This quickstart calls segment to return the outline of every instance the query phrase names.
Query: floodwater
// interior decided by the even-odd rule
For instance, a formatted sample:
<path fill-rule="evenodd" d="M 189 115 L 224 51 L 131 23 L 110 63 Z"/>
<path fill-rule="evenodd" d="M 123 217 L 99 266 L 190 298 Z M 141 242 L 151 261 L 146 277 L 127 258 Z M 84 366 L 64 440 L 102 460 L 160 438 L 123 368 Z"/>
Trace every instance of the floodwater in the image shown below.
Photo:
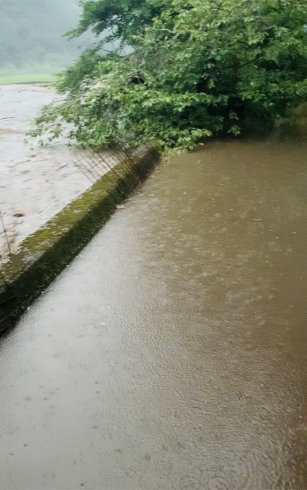
<path fill-rule="evenodd" d="M 307 489 L 307 331 L 306 327 L 307 295 L 307 142 L 234 142 L 209 144 L 201 151 L 175 158 L 161 164 L 145 184 L 117 213 L 86 248 L 31 308 L 12 332 L 1 340 L 0 359 L 1 489 L 143 489 L 208 490 Z"/>
<path fill-rule="evenodd" d="M 25 144 L 25 134 L 30 128 L 30 123 L 37 115 L 42 106 L 57 100 L 54 91 L 51 87 L 36 85 L 5 85 L 0 87 L 0 206 L 11 249 L 16 250 L 17 246 L 29 235 L 33 233 L 91 185 L 84 175 L 76 167 L 72 161 L 80 154 L 62 144 L 52 144 L 42 149 L 34 139 Z M 4 235 L 0 236 L 0 255 L 8 250 Z"/>
<path fill-rule="evenodd" d="M 58 98 L 51 86 L 29 85 L 6 85 L 0 86 L 0 207 L 11 251 L 15 251 L 24 239 L 35 232 L 68 204 L 91 186 L 92 182 L 78 169 L 74 162 L 79 159 L 84 161 L 89 152 L 73 147 L 66 147 L 64 138 L 41 148 L 37 139 L 30 139 L 26 145 L 25 140 L 26 132 L 30 129 L 32 120 L 37 116 L 42 106 L 56 102 Z M 8 254 L 7 240 L 2 231 L 2 226 L 0 222 L 0 258 Z M 108 166 L 113 165 L 116 161 L 111 154 L 108 158 Z M 99 169 L 101 176 L 104 170 L 101 164 Z M 104 159 L 108 156 L 104 153 Z"/>

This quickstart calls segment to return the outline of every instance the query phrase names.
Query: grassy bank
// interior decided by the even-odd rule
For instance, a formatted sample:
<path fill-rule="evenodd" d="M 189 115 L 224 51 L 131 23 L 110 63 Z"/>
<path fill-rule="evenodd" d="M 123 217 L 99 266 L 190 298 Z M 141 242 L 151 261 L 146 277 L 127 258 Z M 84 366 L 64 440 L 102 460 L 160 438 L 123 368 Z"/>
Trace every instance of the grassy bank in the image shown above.
<path fill-rule="evenodd" d="M 0 85 L 10 84 L 29 83 L 43 82 L 47 83 L 51 83 L 55 81 L 55 75 L 47 74 L 38 74 L 35 73 L 31 74 L 26 74 L 4 75 L 0 75 Z"/>

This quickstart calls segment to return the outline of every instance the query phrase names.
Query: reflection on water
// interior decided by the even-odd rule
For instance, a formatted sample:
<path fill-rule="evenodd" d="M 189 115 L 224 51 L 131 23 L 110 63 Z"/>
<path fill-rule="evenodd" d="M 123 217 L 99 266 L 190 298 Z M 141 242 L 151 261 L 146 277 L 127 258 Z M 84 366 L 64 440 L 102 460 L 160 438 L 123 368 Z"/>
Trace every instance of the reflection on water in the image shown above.
<path fill-rule="evenodd" d="M 306 407 L 307 357 L 306 306 L 307 282 L 307 142 L 250 142 L 210 143 L 201 151 L 175 158 L 161 165 L 140 191 L 120 210 L 74 262 L 31 309 L 11 335 L 2 341 L 0 362 L 1 429 L 0 454 L 5 466 L 0 475 L 0 488 L 15 488 L 210 489 L 265 489 L 272 488 L 303 489 L 307 487 L 307 412 Z"/>

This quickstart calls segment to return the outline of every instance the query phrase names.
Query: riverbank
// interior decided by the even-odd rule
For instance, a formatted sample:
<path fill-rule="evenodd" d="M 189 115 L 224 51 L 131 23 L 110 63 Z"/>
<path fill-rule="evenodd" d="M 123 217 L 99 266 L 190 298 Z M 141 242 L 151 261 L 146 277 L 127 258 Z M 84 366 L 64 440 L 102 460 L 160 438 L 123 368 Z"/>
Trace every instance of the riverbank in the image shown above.
<path fill-rule="evenodd" d="M 0 86 L 0 103 L 1 107 L 0 124 L 0 143 L 1 147 L 0 164 L 0 210 L 2 214 L 11 250 L 16 251 L 20 243 L 30 235 L 34 233 L 57 213 L 91 186 L 91 182 L 78 169 L 73 162 L 76 158 L 80 159 L 86 152 L 66 147 L 64 142 L 49 145 L 42 148 L 36 141 L 25 144 L 25 135 L 30 126 L 30 122 L 38 113 L 42 106 L 53 102 L 57 98 L 52 86 L 30 85 Z M 0 235 L 0 256 L 4 257 L 7 251 L 7 245 L 4 235 Z"/>
<path fill-rule="evenodd" d="M 104 153 L 95 156 L 87 150 L 82 150 L 66 146 L 64 140 L 41 148 L 38 142 L 25 143 L 25 136 L 31 120 L 35 117 L 42 106 L 57 100 L 53 86 L 39 85 L 13 85 L 0 87 L 0 102 L 1 106 L 0 127 L 1 160 L 0 165 L 0 210 L 5 230 L 0 223 L 0 331 L 6 329 L 57 274 L 93 235 L 115 209 L 117 204 L 129 194 L 142 178 L 142 172 L 147 171 L 153 161 L 150 156 L 148 163 L 146 155 L 152 154 L 152 149 L 134 156 L 129 165 L 121 160 L 123 155 Z M 97 165 L 94 175 L 80 172 L 80 163 L 90 158 L 90 165 Z M 121 162 L 114 171 L 109 170 Z M 125 187 L 126 179 L 131 183 Z M 96 179 L 97 183 L 91 188 Z"/>
<path fill-rule="evenodd" d="M 100 179 L 87 191 L 66 207 L 44 226 L 21 243 L 19 251 L 10 255 L 9 260 L 1 267 L 0 282 L 0 332 L 9 328 L 31 303 L 57 276 L 109 218 L 116 208 L 146 177 L 158 161 L 159 153 L 152 147 L 146 147 L 131 160 L 122 161 Z"/>

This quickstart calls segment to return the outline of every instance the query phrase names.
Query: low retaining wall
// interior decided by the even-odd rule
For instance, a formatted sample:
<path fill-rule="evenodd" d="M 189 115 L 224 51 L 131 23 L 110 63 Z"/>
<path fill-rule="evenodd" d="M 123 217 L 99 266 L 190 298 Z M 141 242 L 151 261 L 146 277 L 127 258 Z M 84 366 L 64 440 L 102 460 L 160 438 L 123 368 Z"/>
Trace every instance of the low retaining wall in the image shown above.
<path fill-rule="evenodd" d="M 150 148 L 143 157 L 133 163 L 126 161 L 118 165 L 99 180 L 86 192 L 66 207 L 44 226 L 21 243 L 19 252 L 12 255 L 9 262 L 4 266 L 0 275 L 0 332 L 10 328 L 27 308 L 55 278 L 89 241 L 109 218 L 119 203 L 123 201 L 152 170 L 159 159 L 159 152 L 154 148 Z"/>

